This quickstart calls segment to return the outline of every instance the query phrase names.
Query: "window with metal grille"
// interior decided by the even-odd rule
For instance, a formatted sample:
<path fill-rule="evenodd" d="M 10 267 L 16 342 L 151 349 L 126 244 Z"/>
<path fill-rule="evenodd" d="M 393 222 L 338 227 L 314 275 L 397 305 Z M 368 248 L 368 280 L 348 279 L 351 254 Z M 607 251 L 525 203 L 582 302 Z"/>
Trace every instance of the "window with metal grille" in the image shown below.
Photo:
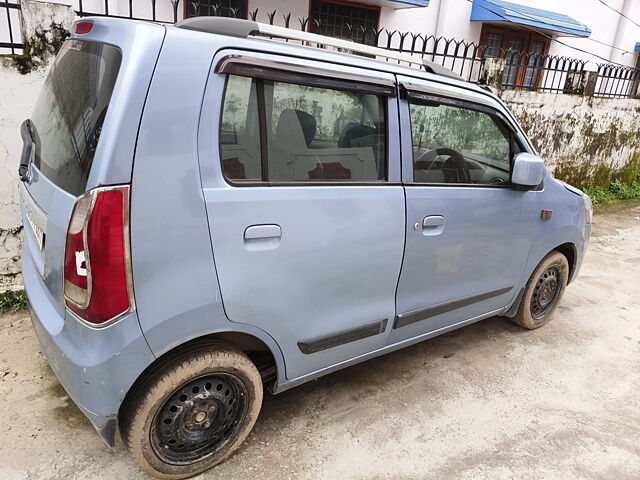
<path fill-rule="evenodd" d="M 185 3 L 186 7 L 185 17 L 206 16 L 216 16 L 242 18 L 247 18 L 247 0 L 190 0 Z"/>
<path fill-rule="evenodd" d="M 376 36 L 374 32 L 378 27 L 380 8 L 367 5 L 336 3 L 329 1 L 312 0 L 311 11 L 310 32 L 350 40 L 369 45 L 376 46 Z"/>
<path fill-rule="evenodd" d="M 485 45 L 485 50 L 484 52 L 486 57 L 493 57 L 497 58 L 500 57 L 500 52 L 502 41 L 502 35 L 491 33 L 486 36 Z"/>

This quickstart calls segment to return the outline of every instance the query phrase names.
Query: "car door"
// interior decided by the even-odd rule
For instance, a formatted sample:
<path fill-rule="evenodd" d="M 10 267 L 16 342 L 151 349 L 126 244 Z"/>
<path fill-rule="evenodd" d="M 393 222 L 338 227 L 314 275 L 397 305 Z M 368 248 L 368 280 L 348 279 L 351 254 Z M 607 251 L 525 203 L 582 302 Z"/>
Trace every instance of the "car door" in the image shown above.
<path fill-rule="evenodd" d="M 400 175 L 396 90 L 394 76 L 313 61 L 299 62 L 288 57 L 228 50 L 217 55 L 204 100 L 199 145 L 201 172 L 215 260 L 224 308 L 229 320 L 259 327 L 274 338 L 284 354 L 287 378 L 293 379 L 385 346 L 395 313 L 395 290 L 401 266 L 404 242 L 405 205 Z"/>
<path fill-rule="evenodd" d="M 510 184 L 510 172 L 514 155 L 525 148 L 525 140 L 512 125 L 499 103 L 490 97 L 464 89 L 410 78 L 400 77 L 405 94 L 400 102 L 403 161 L 403 178 L 406 193 L 407 217 L 405 254 L 397 292 L 397 315 L 389 342 L 393 343 L 501 312 L 516 298 L 531 244 L 538 215 L 536 191 L 524 191 Z"/>

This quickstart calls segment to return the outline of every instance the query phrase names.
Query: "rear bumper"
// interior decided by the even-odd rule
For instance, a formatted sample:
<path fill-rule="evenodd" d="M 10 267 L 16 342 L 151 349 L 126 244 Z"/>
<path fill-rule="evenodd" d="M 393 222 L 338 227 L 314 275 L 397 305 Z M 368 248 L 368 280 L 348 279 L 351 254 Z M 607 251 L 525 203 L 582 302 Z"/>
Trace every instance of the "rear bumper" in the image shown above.
<path fill-rule="evenodd" d="M 142 334 L 137 317 L 134 313 L 103 329 L 95 329 L 82 324 L 67 313 L 63 317 L 55 307 L 56 303 L 45 286 L 33 263 L 30 253 L 25 248 L 22 260 L 22 270 L 33 326 L 41 348 L 57 378 L 73 401 L 88 418 L 107 445 L 113 448 L 117 426 L 117 414 L 127 392 L 139 376 L 155 359 Z"/>

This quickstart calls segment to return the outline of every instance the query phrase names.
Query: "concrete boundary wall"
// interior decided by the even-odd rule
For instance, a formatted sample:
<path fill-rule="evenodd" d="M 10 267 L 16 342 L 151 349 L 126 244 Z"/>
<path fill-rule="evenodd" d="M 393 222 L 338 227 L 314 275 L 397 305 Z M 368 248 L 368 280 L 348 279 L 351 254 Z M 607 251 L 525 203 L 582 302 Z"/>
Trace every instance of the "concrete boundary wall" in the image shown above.
<path fill-rule="evenodd" d="M 559 94 L 546 94 L 502 89 L 499 94 L 519 121 L 550 170 L 556 177 L 580 187 L 605 186 L 614 178 L 621 176 L 626 180 L 640 171 L 640 99 L 607 99 L 577 95 Z"/>
<path fill-rule="evenodd" d="M 39 90 L 44 81 L 45 75 L 44 70 L 24 75 L 18 73 L 12 65 L 8 65 L 5 59 L 0 64 L 0 165 L 2 174 L 0 176 L 0 292 L 21 287 L 20 268 L 19 260 L 22 243 L 22 231 L 19 206 L 20 205 L 19 182 L 17 172 L 22 143 L 18 127 L 31 113 Z"/>

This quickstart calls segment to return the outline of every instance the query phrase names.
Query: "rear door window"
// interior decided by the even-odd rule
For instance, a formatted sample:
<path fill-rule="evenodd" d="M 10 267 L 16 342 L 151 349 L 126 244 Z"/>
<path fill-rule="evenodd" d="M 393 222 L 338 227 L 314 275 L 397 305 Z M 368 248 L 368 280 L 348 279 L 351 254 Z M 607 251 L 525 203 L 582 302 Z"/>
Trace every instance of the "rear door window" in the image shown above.
<path fill-rule="evenodd" d="M 386 180 L 387 154 L 386 142 L 387 126 L 386 97 L 377 94 L 229 75 L 227 82 L 220 133 L 220 146 L 223 170 L 226 178 L 235 183 L 263 181 L 278 184 L 309 182 L 378 182 Z"/>
<path fill-rule="evenodd" d="M 31 120 L 35 147 L 34 164 L 49 180 L 72 195 L 79 195 L 85 191 L 88 177 L 120 66 L 122 57 L 121 51 L 116 47 L 100 43 L 68 39 L 64 44 L 53 65 L 38 98 Z"/>

